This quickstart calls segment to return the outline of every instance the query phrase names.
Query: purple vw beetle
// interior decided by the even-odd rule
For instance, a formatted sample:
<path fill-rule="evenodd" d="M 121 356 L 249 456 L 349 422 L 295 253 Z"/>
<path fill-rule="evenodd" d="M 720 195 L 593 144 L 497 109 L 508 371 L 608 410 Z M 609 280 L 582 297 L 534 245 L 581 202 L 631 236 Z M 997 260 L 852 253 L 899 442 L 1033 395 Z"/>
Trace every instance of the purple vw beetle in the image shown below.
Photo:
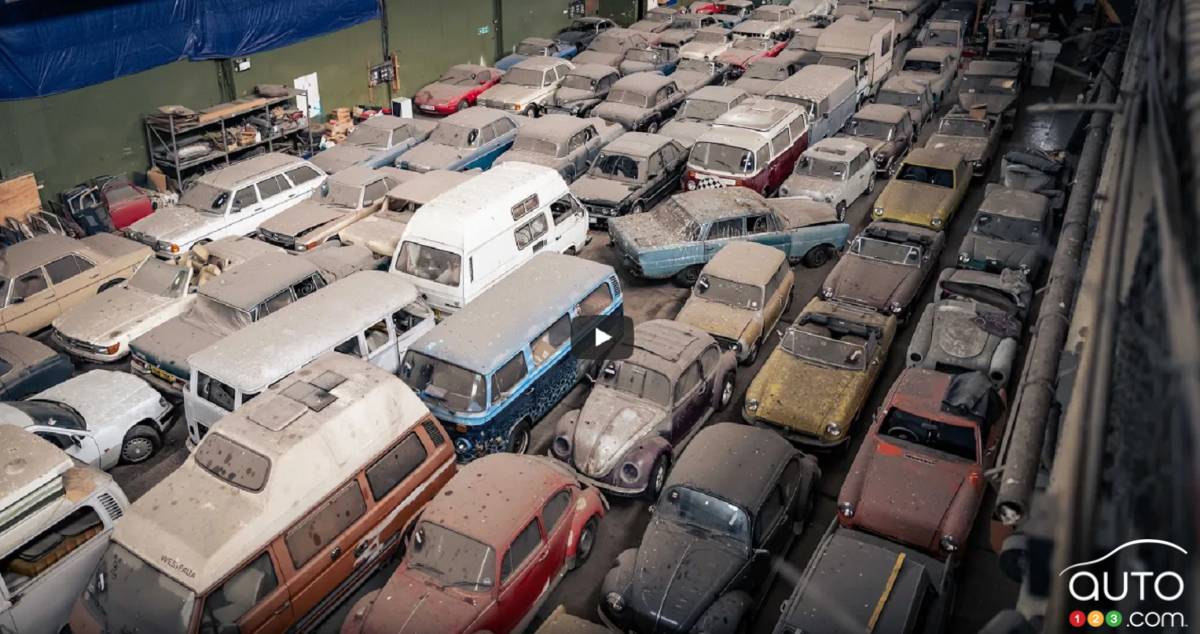
<path fill-rule="evenodd" d="M 636 326 L 632 353 L 627 359 L 606 361 L 582 409 L 566 413 L 558 423 L 551 449 L 552 456 L 571 465 L 584 479 L 604 489 L 622 495 L 643 495 L 657 500 L 673 461 L 713 412 L 727 407 L 733 398 L 736 360 L 731 350 L 723 350 L 710 335 L 688 324 L 666 320 L 652 320 Z"/>

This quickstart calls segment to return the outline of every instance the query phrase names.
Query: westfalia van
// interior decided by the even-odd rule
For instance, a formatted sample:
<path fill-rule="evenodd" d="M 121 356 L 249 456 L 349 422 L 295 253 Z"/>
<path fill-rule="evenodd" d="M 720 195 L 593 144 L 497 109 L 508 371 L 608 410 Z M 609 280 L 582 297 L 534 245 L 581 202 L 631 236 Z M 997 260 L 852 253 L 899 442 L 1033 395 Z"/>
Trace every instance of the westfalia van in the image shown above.
<path fill-rule="evenodd" d="M 790 77 L 782 81 L 768 92 L 767 99 L 800 105 L 806 112 L 810 126 L 809 145 L 838 133 L 857 109 L 855 77 L 852 71 L 840 67 L 814 64 L 802 68 Z"/>
<path fill-rule="evenodd" d="M 802 108 L 794 104 L 767 100 L 749 100 L 718 117 L 711 129 L 700 135 L 691 150 L 683 179 L 684 188 L 689 191 L 708 188 L 742 186 L 766 196 L 777 189 L 792 171 L 796 161 L 810 143 L 807 115 Z"/>

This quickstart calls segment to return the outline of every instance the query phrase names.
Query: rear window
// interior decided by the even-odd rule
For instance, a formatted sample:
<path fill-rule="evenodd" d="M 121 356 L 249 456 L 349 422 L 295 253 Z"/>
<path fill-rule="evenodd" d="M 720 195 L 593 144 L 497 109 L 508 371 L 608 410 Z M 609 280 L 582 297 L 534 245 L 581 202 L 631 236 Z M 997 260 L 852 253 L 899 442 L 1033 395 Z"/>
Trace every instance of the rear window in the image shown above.
<path fill-rule="evenodd" d="M 209 433 L 194 453 L 195 460 L 202 467 L 218 478 L 237 487 L 253 492 L 260 492 L 264 487 L 270 471 L 271 464 L 268 458 L 243 446 L 224 436 L 217 433 Z"/>
<path fill-rule="evenodd" d="M 414 433 L 410 433 L 405 439 L 382 457 L 373 465 L 367 469 L 366 476 L 374 500 L 379 501 L 412 473 L 426 460 L 427 453 L 418 436 Z"/>

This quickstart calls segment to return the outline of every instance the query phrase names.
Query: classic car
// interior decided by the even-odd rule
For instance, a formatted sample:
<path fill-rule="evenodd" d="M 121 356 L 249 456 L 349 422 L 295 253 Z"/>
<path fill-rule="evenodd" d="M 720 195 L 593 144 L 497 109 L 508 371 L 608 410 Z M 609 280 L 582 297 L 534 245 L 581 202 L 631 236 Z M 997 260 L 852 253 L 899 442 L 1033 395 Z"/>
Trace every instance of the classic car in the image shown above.
<path fill-rule="evenodd" d="M 803 107 L 794 103 L 771 99 L 748 99 L 744 103 L 719 116 L 713 123 L 713 127 L 698 138 L 690 150 L 688 167 L 683 180 L 685 190 L 737 186 L 746 187 L 765 195 L 776 192 L 793 169 L 796 161 L 808 145 L 810 136 L 809 121 Z"/>
<path fill-rule="evenodd" d="M 376 115 L 356 124 L 346 139 L 333 147 L 322 151 L 312 157 L 311 162 L 327 173 L 333 173 L 351 166 L 363 164 L 373 168 L 392 165 L 396 157 L 427 138 L 435 126 L 435 122 L 387 115 Z M 201 201 L 203 210 L 208 208 L 208 201 Z"/>
<path fill-rule="evenodd" d="M 398 631 L 453 633 L 525 631 L 536 613 L 540 598 L 549 593 L 568 571 L 583 565 L 594 548 L 601 519 L 606 515 L 607 504 L 596 489 L 582 484 L 570 472 L 549 458 L 495 453 L 464 466 L 427 505 L 416 520 L 404 547 L 403 561 L 381 589 L 367 593 L 351 609 L 340 631 L 344 634 L 391 634 Z"/>
<path fill-rule="evenodd" d="M 703 29 L 722 28 L 719 21 L 711 15 L 686 12 L 677 14 L 673 17 L 669 28 L 652 36 L 652 43 L 660 47 L 677 49 L 682 54 L 682 47 L 693 41 Z"/>
<path fill-rule="evenodd" d="M 867 145 L 871 152 L 877 174 L 891 176 L 897 162 L 915 143 L 917 132 L 908 110 L 899 106 L 876 103 L 864 104 L 849 120 L 843 133 L 838 135 L 854 139 Z"/>
<path fill-rule="evenodd" d="M 964 161 L 971 167 L 974 176 L 985 176 L 1000 146 L 1001 126 L 998 118 L 987 114 L 981 109 L 971 112 L 965 111 L 956 106 L 940 118 L 937 129 L 925 143 L 925 147 L 940 150 L 949 150 L 962 155 Z"/>
<path fill-rule="evenodd" d="M 943 560 L 956 556 L 965 546 L 986 491 L 984 473 L 994 462 L 1006 411 L 1005 396 L 980 372 L 949 374 L 927 369 L 910 368 L 903 371 L 890 389 L 855 459 L 838 496 L 838 519 L 842 526 L 874 533 L 901 544 L 912 546 Z"/>
<path fill-rule="evenodd" d="M 964 41 L 968 23 L 952 19 L 929 19 L 922 27 L 916 39 L 917 45 L 926 48 L 942 48 L 949 52 L 955 64 L 959 63 L 962 57 Z"/>
<path fill-rule="evenodd" d="M 506 71 L 524 59 L 531 57 L 546 56 L 567 59 L 572 59 L 580 50 L 573 44 L 546 38 L 530 37 L 524 39 L 515 46 L 512 53 L 496 61 L 495 68 Z"/>
<path fill-rule="evenodd" d="M 409 221 L 417 210 L 441 194 L 474 177 L 480 171 L 474 170 L 467 172 L 440 170 L 426 171 L 396 186 L 386 194 L 382 208 L 375 213 L 341 230 L 337 238 L 343 245 L 362 245 L 380 257 L 391 258 L 394 254 Z"/>
<path fill-rule="evenodd" d="M 621 73 L 611 66 L 600 64 L 581 64 L 570 70 L 547 107 L 545 112 L 583 116 L 587 114 L 608 95 L 614 83 L 621 77 Z"/>
<path fill-rule="evenodd" d="M 701 88 L 722 82 L 728 69 L 717 62 L 697 59 L 685 59 L 680 61 L 671 77 L 675 82 L 680 91 L 689 94 Z"/>
<path fill-rule="evenodd" d="M 490 168 L 494 160 L 513 145 L 518 129 L 529 120 L 509 112 L 477 106 L 451 115 L 440 121 L 426 140 L 400 155 L 396 160 L 396 166 L 404 170 L 418 173 L 438 170 L 461 171 Z"/>
<path fill-rule="evenodd" d="M 960 205 L 969 185 L 970 172 L 961 155 L 953 151 L 928 148 L 914 148 L 904 158 L 896 169 L 896 173 L 876 199 L 872 212 L 873 218 L 877 220 L 890 220 L 942 230 L 947 226 Z"/>
<path fill-rule="evenodd" d="M 732 423 L 719 423 L 701 430 L 671 472 L 638 547 L 622 552 L 600 585 L 600 618 L 613 630 L 638 632 L 731 634 L 746 626 L 753 614 L 756 595 L 771 584 L 776 559 L 784 556 L 799 531 L 811 518 L 820 471 L 815 459 L 796 450 L 790 443 L 768 430 Z"/>
<path fill-rule="evenodd" d="M 895 314 L 903 318 L 938 265 L 939 258 L 945 244 L 945 232 L 895 222 L 875 221 L 868 225 L 851 243 L 822 284 L 821 296 L 828 300 L 868 307 L 881 312 Z"/>
<path fill-rule="evenodd" d="M 479 95 L 476 104 L 492 108 L 536 117 L 544 108 L 552 102 L 553 96 L 564 78 L 573 67 L 572 63 L 558 58 L 541 56 L 528 58 L 514 65 L 502 77 L 500 83 L 488 89 Z"/>
<path fill-rule="evenodd" d="M 754 8 L 755 4 L 750 0 L 719 0 L 715 2 L 716 10 L 711 14 L 727 28 L 731 28 L 743 22 L 749 18 Z"/>
<path fill-rule="evenodd" d="M 1010 131 L 1013 126 L 1019 97 L 1022 89 L 1021 66 L 1018 62 L 983 59 L 975 59 L 970 62 L 964 71 L 958 94 L 959 105 L 968 110 L 984 107 L 989 115 L 1000 116 L 1004 131 Z"/>
<path fill-rule="evenodd" d="M 781 33 L 786 33 L 790 38 L 790 31 L 795 28 L 802 18 L 792 6 L 781 4 L 763 4 L 756 7 L 751 13 L 747 20 L 735 26 L 735 32 L 760 35 L 771 36 Z"/>
<path fill-rule="evenodd" d="M 874 103 L 899 106 L 908 110 L 915 127 L 919 131 L 923 125 L 931 121 L 934 115 L 933 96 L 928 84 L 914 79 L 892 76 L 885 80 L 876 95 Z"/>
<path fill-rule="evenodd" d="M 586 171 L 602 148 L 623 133 L 622 128 L 597 117 L 580 118 L 559 114 L 549 114 L 528 123 L 519 130 L 512 148 L 496 159 L 495 165 L 516 161 L 536 164 L 556 169 L 569 184 Z"/>
<path fill-rule="evenodd" d="M 660 128 L 659 134 L 673 138 L 686 148 L 690 149 L 701 135 L 708 131 L 719 117 L 740 104 L 749 97 L 743 90 L 725 86 L 705 86 L 688 95 L 674 117 Z M 676 73 L 678 83 L 678 76 L 686 71 L 681 70 Z"/>
<path fill-rule="evenodd" d="M 173 407 L 143 380 L 124 372 L 95 369 L 69 379 L 23 400 L 0 402 L 0 424 L 21 427 L 48 441 L 83 463 L 106 471 L 120 463 L 135 464 L 149 459 L 163 444 L 163 436 L 172 421 L 168 417 Z"/>
<path fill-rule="evenodd" d="M 733 351 L 741 365 L 753 365 L 772 330 L 791 305 L 795 277 L 785 255 L 778 249 L 754 242 L 738 241 L 725 246 L 703 267 L 689 297 L 675 318 L 680 323 L 688 324 L 706 332 L 725 348 Z"/>
<path fill-rule="evenodd" d="M 579 51 L 586 49 L 598 35 L 611 29 L 617 28 L 616 24 L 610 19 L 599 17 L 582 17 L 573 20 L 571 24 L 561 29 L 556 33 L 554 38 L 556 42 L 574 46 Z"/>
<path fill-rule="evenodd" d="M 760 97 L 764 96 L 781 81 L 793 75 L 799 67 L 797 63 L 776 57 L 760 59 L 751 64 L 739 78 L 730 85 L 733 87 L 742 90 L 751 95 Z"/>
<path fill-rule="evenodd" d="M 615 83 L 604 101 L 593 109 L 592 115 L 634 131 L 656 132 L 662 123 L 673 115 L 686 96 L 677 86 L 672 78 L 651 72 L 642 72 L 623 77 Z"/>
<path fill-rule="evenodd" d="M 54 319 L 100 292 L 120 284 L 130 277 L 153 253 L 148 247 L 114 234 L 100 233 L 79 240 L 56 234 L 45 234 L 21 241 L 0 251 L 0 326 L 0 330 L 29 334 L 51 325 Z"/>
<path fill-rule="evenodd" d="M 291 251 L 308 251 L 335 238 L 340 230 L 370 215 L 380 208 L 384 195 L 399 183 L 415 176 L 415 172 L 407 172 L 391 167 L 371 168 L 361 164 L 335 173 L 308 199 L 263 222 L 256 231 L 259 239 Z"/>
<path fill-rule="evenodd" d="M 775 57 L 769 59 L 775 59 L 795 65 L 797 69 L 806 66 L 820 63 L 823 55 L 815 50 L 816 40 L 821 29 L 814 29 L 810 27 L 801 27 L 788 41 L 785 47 Z M 809 31 L 815 31 L 815 34 L 810 34 Z M 758 63 L 766 60 L 758 60 Z"/>
<path fill-rule="evenodd" d="M 975 371 L 985 373 L 994 384 L 1001 387 L 1007 384 L 1018 347 L 1023 321 L 1031 296 L 1031 286 L 1020 272 L 1007 269 L 998 274 L 966 270 L 944 269 L 939 277 L 934 302 L 926 306 L 914 331 L 906 355 L 906 366 L 949 371 Z"/>
<path fill-rule="evenodd" d="M 638 31 L 649 34 L 656 34 L 665 31 L 671 27 L 674 17 L 680 13 L 680 9 L 674 7 L 662 6 L 656 6 L 645 11 L 643 18 L 631 24 L 628 28 L 632 30 Z"/>
<path fill-rule="evenodd" d="M 788 4 L 795 12 L 798 19 L 811 20 L 827 21 L 832 17 L 837 4 L 836 0 L 791 0 Z"/>
<path fill-rule="evenodd" d="M 957 65 L 950 51 L 940 47 L 918 47 L 909 50 L 904 56 L 904 60 L 896 76 L 927 82 L 934 97 L 934 109 L 937 110 L 944 101 L 948 94 L 957 74 Z"/>
<path fill-rule="evenodd" d="M 780 342 L 747 389 L 742 415 L 747 422 L 770 428 L 792 441 L 819 448 L 846 447 L 858 417 L 882 368 L 897 330 L 897 319 L 872 310 L 814 298 L 783 332 Z"/>
<path fill-rule="evenodd" d="M 871 17 L 890 20 L 894 23 L 894 37 L 896 42 L 909 41 L 920 22 L 920 16 L 917 12 L 896 8 L 889 8 L 888 5 L 903 5 L 912 6 L 916 3 L 906 2 L 896 2 L 871 0 Z"/>
<path fill-rule="evenodd" d="M 428 114 L 446 115 L 463 110 L 476 104 L 477 99 L 480 94 L 497 83 L 503 74 L 502 70 L 474 64 L 456 64 L 447 69 L 436 81 L 425 86 L 416 92 L 413 101 L 419 110 Z"/>
<path fill-rule="evenodd" d="M 675 71 L 679 61 L 678 50 L 673 48 L 653 47 L 655 48 L 633 48 L 626 51 L 623 58 L 618 65 L 618 69 L 622 76 L 626 76 L 634 73 L 651 72 L 669 75 Z"/>
<path fill-rule="evenodd" d="M 686 163 L 687 152 L 681 145 L 665 136 L 638 132 L 627 132 L 603 148 L 589 170 L 569 186 L 571 191 L 588 210 L 589 224 L 594 227 L 606 227 L 609 218 L 642 212 L 655 205 L 673 190 Z"/>
<path fill-rule="evenodd" d="M 742 75 L 749 66 L 757 60 L 776 56 L 786 47 L 787 41 L 776 39 L 772 37 L 761 37 L 742 35 L 735 33 L 731 45 L 725 50 L 716 56 L 716 60 L 728 66 L 730 78 L 736 79 Z"/>
<path fill-rule="evenodd" d="M 781 617 L 773 630 L 773 634 L 796 634 L 806 632 L 820 632 L 824 634 L 861 634 L 869 631 L 911 634 L 937 634 L 944 631 L 951 612 L 955 585 L 953 567 L 923 553 L 864 532 L 838 528 L 835 520 L 812 556 L 789 598 L 781 605 Z"/>
<path fill-rule="evenodd" d="M 963 240 L 958 259 L 960 267 L 998 273 L 1005 269 L 1017 269 L 1033 281 L 1037 280 L 1039 273 L 1054 251 L 1050 239 L 1052 219 L 1049 200 L 1041 194 L 1022 190 L 989 185 L 969 231 Z"/>
<path fill-rule="evenodd" d="M 70 378 L 73 373 L 73 366 L 67 355 L 56 351 L 32 338 L 12 332 L 0 332 L 0 400 L 18 400 L 62 382 Z"/>
<path fill-rule="evenodd" d="M 726 408 L 734 398 L 736 362 L 732 353 L 722 349 L 703 330 L 675 321 L 656 319 L 637 324 L 629 357 L 605 362 L 582 408 L 567 412 L 558 420 L 550 454 L 574 468 L 587 482 L 619 495 L 644 495 L 655 501 L 662 491 L 670 468 L 711 415 Z"/>
<path fill-rule="evenodd" d="M 701 28 L 690 41 L 680 47 L 680 55 L 681 59 L 713 60 L 717 58 L 732 45 L 731 30 L 718 26 Z"/>
<path fill-rule="evenodd" d="M 615 28 L 601 34 L 583 51 L 574 59 L 577 64 L 602 64 L 617 67 L 628 50 L 638 48 L 643 49 L 650 48 L 651 44 L 647 34 L 629 29 Z"/>
<path fill-rule="evenodd" d="M 845 220 L 848 208 L 860 197 L 874 192 L 875 164 L 867 145 L 857 140 L 840 137 L 824 138 L 807 148 L 796 163 L 792 174 L 784 181 L 779 190 L 780 196 L 794 196 L 832 204 L 837 211 L 839 221 Z"/>
<path fill-rule="evenodd" d="M 651 279 L 674 278 L 678 284 L 689 287 L 695 284 L 702 268 L 720 248 L 733 241 L 748 240 L 769 245 L 783 250 L 791 262 L 802 262 L 811 267 L 823 266 L 845 244 L 850 226 L 836 220 L 836 213 L 831 205 L 800 199 L 766 199 L 751 190 L 739 186 L 680 193 L 668 198 L 647 213 L 615 218 L 608 223 L 611 239 L 621 256 L 621 264 L 636 277 Z"/>

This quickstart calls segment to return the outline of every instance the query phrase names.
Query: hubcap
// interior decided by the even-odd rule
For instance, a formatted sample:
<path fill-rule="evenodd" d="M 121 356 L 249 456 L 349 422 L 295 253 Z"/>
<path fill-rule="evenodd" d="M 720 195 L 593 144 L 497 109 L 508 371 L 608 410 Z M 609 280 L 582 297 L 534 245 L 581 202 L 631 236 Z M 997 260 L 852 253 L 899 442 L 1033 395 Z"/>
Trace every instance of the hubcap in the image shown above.
<path fill-rule="evenodd" d="M 654 482 L 654 489 L 656 494 L 661 492 L 665 481 L 666 468 L 663 464 L 656 470 Z"/>
<path fill-rule="evenodd" d="M 529 431 L 523 431 L 515 440 L 513 449 L 513 453 L 520 454 L 526 453 L 529 443 Z"/>
<path fill-rule="evenodd" d="M 728 404 L 732 396 L 733 390 L 733 384 L 730 382 L 726 382 L 723 387 L 722 394 L 722 405 Z"/>
<path fill-rule="evenodd" d="M 585 529 L 583 533 L 579 538 L 577 558 L 583 559 L 587 557 L 592 547 L 593 539 L 593 535 L 591 529 Z"/>
<path fill-rule="evenodd" d="M 122 455 L 128 462 L 139 462 L 147 458 L 153 450 L 153 444 L 148 438 L 134 438 L 127 441 L 123 448 Z"/>

